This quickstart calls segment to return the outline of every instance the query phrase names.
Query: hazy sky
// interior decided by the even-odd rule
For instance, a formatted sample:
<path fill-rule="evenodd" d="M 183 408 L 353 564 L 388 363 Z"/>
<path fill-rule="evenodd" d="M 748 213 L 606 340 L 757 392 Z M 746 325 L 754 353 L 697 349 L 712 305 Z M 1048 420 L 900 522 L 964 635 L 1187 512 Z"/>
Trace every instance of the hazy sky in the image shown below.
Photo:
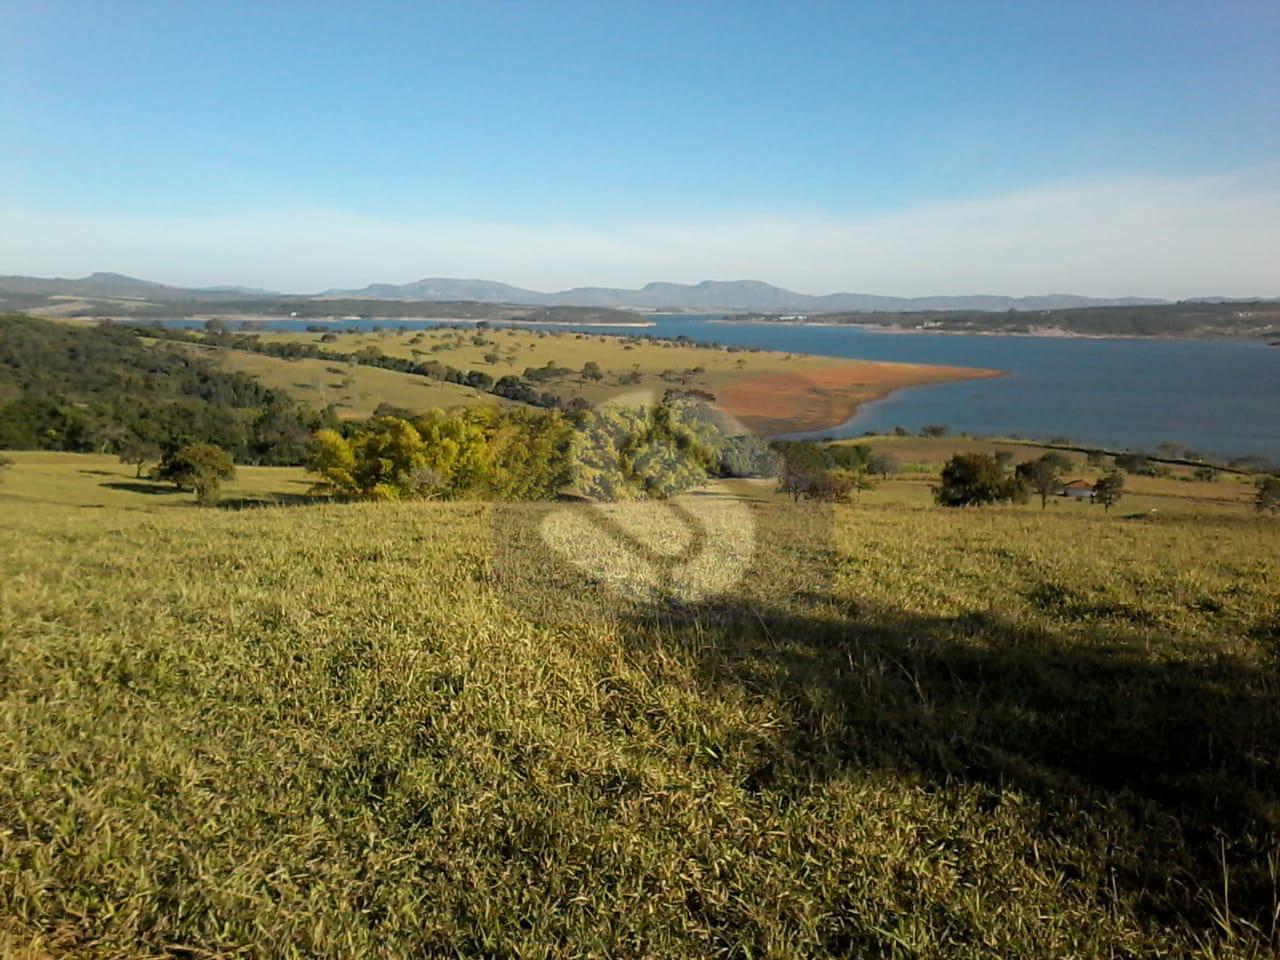
<path fill-rule="evenodd" d="M 77 275 L 107 269 L 179 284 L 238 283 L 298 291 L 431 276 L 479 276 L 539 288 L 753 277 L 811 292 L 846 290 L 887 294 L 1072 292 L 1107 295 L 1280 295 L 1280 3 L 692 3 L 110 3 L 0 2 L 0 273 Z"/>

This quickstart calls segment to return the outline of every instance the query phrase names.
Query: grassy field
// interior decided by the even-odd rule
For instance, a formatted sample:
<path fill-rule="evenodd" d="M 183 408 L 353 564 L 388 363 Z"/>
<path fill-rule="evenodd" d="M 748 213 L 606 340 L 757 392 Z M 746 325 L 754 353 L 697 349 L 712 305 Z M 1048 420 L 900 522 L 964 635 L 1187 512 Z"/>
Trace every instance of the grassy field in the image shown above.
<path fill-rule="evenodd" d="M 319 409 L 332 404 L 343 418 L 366 418 L 383 402 L 412 411 L 423 412 L 434 407 L 447 408 L 485 403 L 507 405 L 511 402 L 466 386 L 367 365 L 311 359 L 284 359 L 246 351 L 193 346 L 185 348 L 216 356 L 225 370 L 248 374 L 266 386 L 283 391 L 300 402 Z"/>
<path fill-rule="evenodd" d="M 874 436 L 840 442 L 866 444 L 876 451 L 890 453 L 899 461 L 901 472 L 863 496 L 867 503 L 907 505 L 932 507 L 931 485 L 936 483 L 943 463 L 957 452 L 1008 453 L 1014 464 L 1040 456 L 1053 448 L 1027 441 L 995 440 L 960 437 L 925 438 L 920 437 Z M 1222 471 L 1214 481 L 1195 480 L 1193 466 L 1171 465 L 1169 478 L 1126 475 L 1123 497 L 1113 512 L 1122 517 L 1144 514 L 1203 515 L 1246 515 L 1252 511 L 1256 491 L 1253 476 Z M 1090 466 L 1084 453 L 1058 451 L 1074 464 L 1065 476 L 1067 480 L 1084 479 L 1093 482 L 1114 466 L 1109 456 L 1098 466 Z M 1086 501 L 1073 501 L 1060 496 L 1049 499 L 1049 509 L 1073 515 L 1090 515 L 1102 509 Z M 1038 500 L 1032 505 L 1039 510 Z"/>
<path fill-rule="evenodd" d="M 688 604 L 628 601 L 547 550 L 539 535 L 549 511 L 591 511 L 580 505 L 366 504 L 200 510 L 186 494 L 158 493 L 108 457 L 16 453 L 0 489 L 0 940 L 11 954 L 98 956 L 817 956 L 964 957 L 1271 956 L 1280 942 L 1280 523 L 1237 510 L 1129 519 L 1076 505 L 949 511 L 914 502 L 915 479 L 887 484 L 853 507 L 788 506 L 761 483 L 742 485 L 755 546 L 747 576 L 727 595 Z M 296 503 L 306 481 L 296 470 L 242 468 L 229 499 Z M 712 489 L 685 502 L 702 517 L 727 494 Z"/>
<path fill-rule="evenodd" d="M 833 426 L 850 418 L 858 405 L 898 387 L 988 375 L 989 371 L 917 364 L 884 363 L 773 352 L 698 348 L 665 341 L 591 333 L 506 328 L 487 330 L 468 329 L 338 333 L 336 341 L 322 345 L 333 352 L 352 353 L 372 347 L 387 355 L 441 363 L 463 370 L 481 370 L 496 379 L 549 363 L 578 372 L 589 362 L 597 363 L 604 376 L 598 382 L 567 374 L 545 385 L 564 397 L 581 396 L 593 404 L 623 393 L 642 392 L 657 396 L 672 388 L 700 389 L 717 395 L 723 408 L 755 432 L 780 433 Z M 264 341 L 320 343 L 320 333 L 260 333 Z"/>

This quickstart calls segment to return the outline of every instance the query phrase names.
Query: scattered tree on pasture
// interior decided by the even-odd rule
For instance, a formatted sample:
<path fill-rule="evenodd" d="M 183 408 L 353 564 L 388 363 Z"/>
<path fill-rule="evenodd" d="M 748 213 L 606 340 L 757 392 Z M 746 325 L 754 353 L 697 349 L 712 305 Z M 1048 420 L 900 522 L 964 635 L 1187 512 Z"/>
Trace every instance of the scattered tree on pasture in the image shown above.
<path fill-rule="evenodd" d="M 133 433 L 129 433 L 118 445 L 118 458 L 120 463 L 135 465 L 135 477 L 142 478 L 143 466 L 147 463 L 160 460 L 162 451 L 158 444 L 144 439 Z"/>
<path fill-rule="evenodd" d="M 977 452 L 956 454 L 944 465 L 939 483 L 933 490 L 936 502 L 941 506 L 957 507 L 1023 500 L 1026 492 L 1019 481 L 1005 470 L 992 455 Z"/>
<path fill-rule="evenodd" d="M 1280 475 L 1267 475 L 1258 479 L 1256 486 L 1255 506 L 1259 513 L 1280 513 Z"/>
<path fill-rule="evenodd" d="M 888 479 L 890 475 L 900 472 L 901 464 L 897 456 L 887 451 L 873 451 L 866 464 L 867 472 L 880 477 L 884 480 Z"/>
<path fill-rule="evenodd" d="M 1049 497 L 1059 492 L 1062 484 L 1061 464 L 1062 456 L 1050 452 L 1034 460 L 1026 461 L 1018 465 L 1015 472 L 1015 478 L 1032 491 L 1040 496 L 1042 504 L 1042 510 L 1046 508 Z"/>
<path fill-rule="evenodd" d="M 1124 474 L 1118 470 L 1113 469 L 1097 481 L 1094 486 L 1093 497 L 1094 502 L 1102 504 L 1106 513 L 1110 508 L 1122 498 L 1125 481 Z"/>
<path fill-rule="evenodd" d="M 230 454 L 215 445 L 206 443 L 192 443 L 164 454 L 154 473 L 156 479 L 173 483 L 179 489 L 194 490 L 198 502 L 203 505 L 209 505 L 217 502 L 222 482 L 235 478 L 234 462 Z"/>

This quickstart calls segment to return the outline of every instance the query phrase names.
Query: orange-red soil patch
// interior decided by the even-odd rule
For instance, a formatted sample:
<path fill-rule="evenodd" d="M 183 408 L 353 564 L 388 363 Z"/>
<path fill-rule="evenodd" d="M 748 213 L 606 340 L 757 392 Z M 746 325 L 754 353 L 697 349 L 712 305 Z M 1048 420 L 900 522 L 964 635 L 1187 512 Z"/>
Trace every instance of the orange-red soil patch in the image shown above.
<path fill-rule="evenodd" d="M 733 383 L 717 392 L 720 406 L 746 427 L 758 433 L 769 435 L 822 429 L 836 426 L 851 418 L 862 403 L 881 398 L 896 389 L 923 384 L 1001 376 L 998 371 L 936 365 L 857 361 L 844 364 L 766 375 Z"/>

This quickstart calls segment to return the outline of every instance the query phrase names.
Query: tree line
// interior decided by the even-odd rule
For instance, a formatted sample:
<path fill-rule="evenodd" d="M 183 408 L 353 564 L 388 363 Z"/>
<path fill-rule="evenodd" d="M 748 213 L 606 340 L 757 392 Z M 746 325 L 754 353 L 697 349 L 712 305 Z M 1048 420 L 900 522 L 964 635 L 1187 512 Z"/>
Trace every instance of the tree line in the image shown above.
<path fill-rule="evenodd" d="M 0 448 L 125 453 L 147 461 L 192 442 L 207 442 L 229 452 L 236 462 L 273 465 L 300 464 L 314 431 L 337 420 L 333 411 L 314 411 L 300 405 L 283 393 L 263 386 L 250 376 L 220 370 L 207 358 L 147 346 L 133 331 L 109 325 L 78 327 L 22 316 L 9 316 L 0 321 Z"/>

